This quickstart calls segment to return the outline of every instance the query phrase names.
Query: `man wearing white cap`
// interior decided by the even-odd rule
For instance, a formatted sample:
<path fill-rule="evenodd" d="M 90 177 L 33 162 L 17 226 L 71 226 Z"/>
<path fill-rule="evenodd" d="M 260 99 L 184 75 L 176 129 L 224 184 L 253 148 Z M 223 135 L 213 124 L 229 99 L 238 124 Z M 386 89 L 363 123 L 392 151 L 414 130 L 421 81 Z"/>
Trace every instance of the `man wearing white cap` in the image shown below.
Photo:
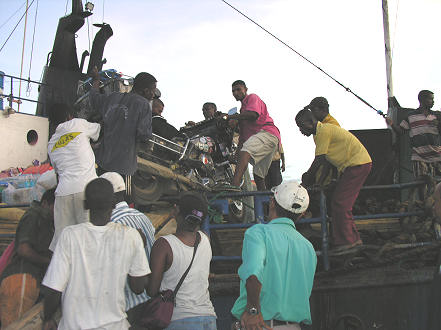
<path fill-rule="evenodd" d="M 125 192 L 125 182 L 121 175 L 115 172 L 106 172 L 99 177 L 109 180 L 113 186 L 116 205 L 111 214 L 111 222 L 119 223 L 136 229 L 139 231 L 144 241 L 146 257 L 150 263 L 150 254 L 154 241 L 155 229 L 147 216 L 136 209 L 130 208 L 124 200 Z M 127 284 L 125 288 L 126 306 L 127 318 L 132 327 L 134 327 L 143 310 L 143 305 L 149 298 L 145 291 L 140 294 L 134 294 Z"/>
<path fill-rule="evenodd" d="M 311 324 L 310 308 L 309 303 L 317 261 L 316 253 L 311 243 L 296 230 L 294 222 L 298 220 L 309 206 L 309 197 L 305 188 L 295 181 L 285 181 L 272 189 L 274 196 L 270 199 L 269 212 L 270 223 L 266 224 L 257 224 L 247 230 L 244 237 L 242 255 L 242 264 L 237 272 L 240 278 L 240 295 L 232 309 L 232 313 L 238 320 L 235 325 L 236 329 L 300 329 L 300 323 Z"/>

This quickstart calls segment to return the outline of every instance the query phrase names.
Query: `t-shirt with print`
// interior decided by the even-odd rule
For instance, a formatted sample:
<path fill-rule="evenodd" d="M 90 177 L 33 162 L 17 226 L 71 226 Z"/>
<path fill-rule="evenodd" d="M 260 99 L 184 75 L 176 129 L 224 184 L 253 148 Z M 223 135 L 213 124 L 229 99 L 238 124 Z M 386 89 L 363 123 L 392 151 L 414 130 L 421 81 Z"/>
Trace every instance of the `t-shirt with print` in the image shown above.
<path fill-rule="evenodd" d="M 91 103 L 95 111 L 99 112 L 103 118 L 104 132 L 104 137 L 96 153 L 97 162 L 100 167 L 106 171 L 113 171 L 125 175 L 133 175 L 137 169 L 136 148 L 137 142 L 141 141 L 145 141 L 152 136 L 152 113 L 151 106 L 148 100 L 141 96 L 135 93 L 123 93 L 115 92 L 108 95 L 101 94 L 93 88 L 90 93 L 91 97 Z"/>
<path fill-rule="evenodd" d="M 246 111 L 252 111 L 257 113 L 258 117 L 255 121 L 247 120 L 243 120 L 239 121 L 240 133 L 239 143 L 243 144 L 248 138 L 257 133 L 261 130 L 264 130 L 277 137 L 280 145 L 281 138 L 279 129 L 275 125 L 273 119 L 269 115 L 266 105 L 256 94 L 249 94 L 241 101 L 242 105 L 239 113 L 243 113 Z"/>
<path fill-rule="evenodd" d="M 345 168 L 370 163 L 372 162 L 371 158 L 365 147 L 363 145 L 353 134 L 342 128 L 333 124 L 324 124 L 318 121 L 314 140 L 316 145 L 315 156 L 326 155 L 326 159 L 337 168 L 339 172 L 343 172 Z"/>
<path fill-rule="evenodd" d="M 59 176 L 59 182 L 56 191 L 56 196 L 64 196 L 81 192 L 83 191 L 88 182 L 97 177 L 95 167 L 95 157 L 92 149 L 90 145 L 90 140 L 97 141 L 100 131 L 100 125 L 96 123 L 91 123 L 83 119 L 75 118 L 58 125 L 48 144 L 48 152 L 52 165 Z"/>
<path fill-rule="evenodd" d="M 124 288 L 128 274 L 134 277 L 149 275 L 150 270 L 140 234 L 134 228 L 111 222 L 103 226 L 96 226 L 89 222 L 67 227 L 62 232 L 42 284 L 57 291 L 62 292 L 62 318 L 57 329 L 128 329 L 128 323 L 126 319 Z"/>

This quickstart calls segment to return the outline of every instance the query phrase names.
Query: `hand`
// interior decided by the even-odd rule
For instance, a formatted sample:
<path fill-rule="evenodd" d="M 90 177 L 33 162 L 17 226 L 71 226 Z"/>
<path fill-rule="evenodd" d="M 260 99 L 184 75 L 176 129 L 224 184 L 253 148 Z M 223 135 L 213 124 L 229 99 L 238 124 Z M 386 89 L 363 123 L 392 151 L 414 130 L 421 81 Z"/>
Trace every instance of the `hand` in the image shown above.
<path fill-rule="evenodd" d="M 52 319 L 48 320 L 43 323 L 43 330 L 57 330 L 57 323 Z"/>
<path fill-rule="evenodd" d="M 94 66 L 91 73 L 91 76 L 93 80 L 98 80 L 98 81 L 100 80 L 100 76 L 98 70 L 96 66 Z"/>
<path fill-rule="evenodd" d="M 393 122 L 391 118 L 387 117 L 385 117 L 385 122 L 386 120 L 387 125 L 392 126 L 393 124 Z"/>
<path fill-rule="evenodd" d="M 302 176 L 302 181 L 301 185 L 305 187 L 305 188 L 310 185 L 310 176 L 308 172 L 305 172 Z"/>
<path fill-rule="evenodd" d="M 282 161 L 281 170 L 283 172 L 284 172 L 286 168 L 285 167 L 285 161 Z"/>
<path fill-rule="evenodd" d="M 260 313 L 256 315 L 251 315 L 246 311 L 241 315 L 241 320 L 242 330 L 261 330 L 263 329 L 271 330 L 273 329 L 266 325 L 264 321 L 261 313 Z"/>
<path fill-rule="evenodd" d="M 195 124 L 195 122 L 193 121 L 189 121 L 185 123 L 185 126 L 194 126 Z"/>

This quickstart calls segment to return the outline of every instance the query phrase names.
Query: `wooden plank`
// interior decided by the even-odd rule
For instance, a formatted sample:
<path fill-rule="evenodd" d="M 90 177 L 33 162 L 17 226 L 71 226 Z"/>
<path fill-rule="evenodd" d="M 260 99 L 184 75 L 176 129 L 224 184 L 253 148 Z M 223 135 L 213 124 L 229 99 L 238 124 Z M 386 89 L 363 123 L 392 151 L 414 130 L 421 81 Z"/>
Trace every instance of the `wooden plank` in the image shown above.
<path fill-rule="evenodd" d="M 40 302 L 32 307 L 29 311 L 24 314 L 22 318 L 14 322 L 8 326 L 5 330 L 19 330 L 17 329 L 24 330 L 38 330 L 42 329 L 43 321 L 43 302 Z M 61 318 L 61 310 L 59 309 L 55 314 L 54 318 L 58 323 Z"/>
<path fill-rule="evenodd" d="M 175 173 L 171 169 L 148 160 L 142 158 L 138 156 L 137 158 L 138 168 L 142 171 L 149 173 L 153 175 L 159 176 L 188 185 L 190 187 L 198 190 L 209 191 L 209 188 L 197 182 L 193 181 L 182 175 Z"/>

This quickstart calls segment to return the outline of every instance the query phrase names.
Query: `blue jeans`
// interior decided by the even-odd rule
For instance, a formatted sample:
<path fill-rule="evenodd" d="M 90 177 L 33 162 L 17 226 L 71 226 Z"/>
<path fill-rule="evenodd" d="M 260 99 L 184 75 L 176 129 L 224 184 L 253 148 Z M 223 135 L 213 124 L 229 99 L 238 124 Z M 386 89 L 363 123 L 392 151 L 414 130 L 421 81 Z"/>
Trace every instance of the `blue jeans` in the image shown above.
<path fill-rule="evenodd" d="M 185 318 L 173 321 L 170 324 L 165 330 L 217 330 L 216 323 L 216 316 L 199 316 L 197 317 L 193 317 Z"/>

